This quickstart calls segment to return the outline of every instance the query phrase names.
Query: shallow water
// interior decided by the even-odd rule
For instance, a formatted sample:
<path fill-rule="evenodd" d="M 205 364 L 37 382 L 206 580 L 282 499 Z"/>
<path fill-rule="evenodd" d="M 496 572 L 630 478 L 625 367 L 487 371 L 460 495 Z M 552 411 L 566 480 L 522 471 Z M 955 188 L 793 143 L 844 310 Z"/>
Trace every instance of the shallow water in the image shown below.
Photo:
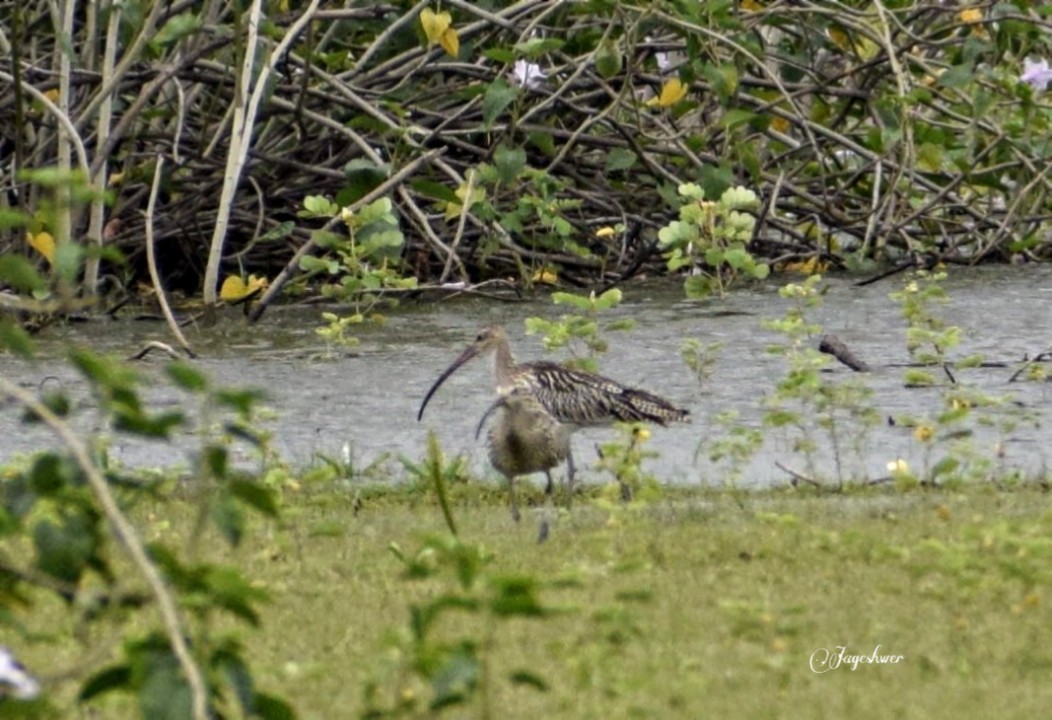
<path fill-rule="evenodd" d="M 187 337 L 202 357 L 195 363 L 219 383 L 263 388 L 276 417 L 268 423 L 276 447 L 293 466 L 311 463 L 318 453 L 340 458 L 346 445 L 359 468 L 386 457 L 397 474 L 397 456 L 421 457 L 429 428 L 436 431 L 447 453 L 468 453 L 476 470 L 488 473 L 483 441 L 474 440 L 475 425 L 493 397 L 490 362 L 476 361 L 452 376 L 430 402 L 423 423 L 415 420 L 424 392 L 484 325 L 504 323 L 519 361 L 547 357 L 538 338 L 524 336 L 523 319 L 535 315 L 555 318 L 565 310 L 544 296 L 512 304 L 482 299 L 406 303 L 382 325 L 360 328 L 361 346 L 332 360 L 321 359 L 326 349 L 313 328 L 321 324 L 319 308 L 274 308 L 257 326 L 246 327 L 235 313 L 210 328 L 189 328 Z M 632 332 L 607 334 L 611 349 L 600 360 L 603 374 L 659 394 L 692 411 L 693 424 L 655 429 L 648 446 L 660 455 L 646 466 L 663 482 L 721 484 L 727 479 L 726 467 L 708 461 L 711 439 L 723 432 L 712 418 L 733 409 L 744 425 L 761 428 L 765 401 L 785 371 L 785 361 L 764 351 L 780 339 L 760 323 L 783 315 L 787 306 L 774 284 L 734 292 L 724 300 L 684 301 L 678 282 L 623 287 L 625 300 L 608 318 L 631 317 L 638 322 Z M 1049 383 L 1006 383 L 1021 359 L 1045 350 L 1052 337 L 1052 267 L 953 269 L 944 285 L 952 301 L 934 311 L 965 330 L 962 345 L 951 354 L 958 359 L 975 352 L 1010 365 L 956 371 L 958 381 L 995 395 L 1012 394 L 1019 404 L 1009 417 L 1025 410 L 1043 418 L 1050 401 Z M 892 278 L 859 289 L 850 277 L 827 277 L 828 293 L 810 318 L 844 341 L 874 371 L 859 375 L 834 362 L 827 379 L 863 381 L 875 391 L 870 401 L 884 419 L 900 415 L 935 416 L 944 408 L 940 389 L 908 389 L 903 386 L 905 324 L 889 293 L 902 287 L 902 279 Z M 59 357 L 70 342 L 127 357 L 149 340 L 171 341 L 162 322 L 98 322 L 49 329 L 40 340 L 42 360 L 36 366 L 8 358 L 3 374 L 29 387 L 59 383 L 76 399 L 78 428 L 98 427 L 88 387 Z M 886 476 L 886 463 L 901 456 L 917 469 L 944 456 L 946 445 L 927 457 L 909 429 L 881 424 L 861 434 L 841 423 L 841 473 L 850 478 Z M 742 485 L 765 486 L 787 482 L 789 476 L 774 463 L 832 478 L 838 475 L 827 432 L 814 431 L 821 448 L 811 469 L 783 430 L 766 429 L 764 446 L 743 472 Z M 1037 474 L 1049 465 L 1045 432 L 1025 423 L 1008 433 L 980 426 L 970 446 L 982 457 L 993 458 L 997 446 L 1003 454 L 1000 466 Z M 115 436 L 110 458 L 128 466 L 188 464 L 197 441 L 183 435 L 166 446 Z M 43 428 L 21 426 L 17 408 L 0 407 L 0 459 L 55 443 Z M 685 338 L 723 344 L 709 380 L 700 385 L 679 356 Z M 584 477 L 597 479 L 594 445 L 615 436 L 611 429 L 592 429 L 575 435 L 575 457 Z M 153 407 L 177 405 L 183 396 L 163 382 L 151 381 L 144 393 Z M 136 364 L 148 378 L 161 378 L 162 359 L 155 358 Z M 861 437 L 859 453 L 847 449 Z"/>

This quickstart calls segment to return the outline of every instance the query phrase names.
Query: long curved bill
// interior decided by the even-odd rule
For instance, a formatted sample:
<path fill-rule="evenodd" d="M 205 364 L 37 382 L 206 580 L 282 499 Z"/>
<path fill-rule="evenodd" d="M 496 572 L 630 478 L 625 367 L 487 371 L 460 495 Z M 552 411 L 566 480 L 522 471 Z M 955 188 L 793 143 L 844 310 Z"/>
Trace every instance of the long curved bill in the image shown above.
<path fill-rule="evenodd" d="M 506 397 L 500 397 L 492 403 L 484 413 L 480 419 L 476 429 L 475 438 L 477 441 L 481 434 L 482 429 L 486 421 L 489 417 L 498 407 L 505 406 L 507 402 Z"/>
<path fill-rule="evenodd" d="M 428 391 L 424 398 L 417 415 L 417 421 L 421 420 L 425 409 L 430 399 L 444 382 L 451 375 L 464 364 L 476 357 L 479 353 L 477 346 L 473 344 L 466 349 L 438 378 Z"/>

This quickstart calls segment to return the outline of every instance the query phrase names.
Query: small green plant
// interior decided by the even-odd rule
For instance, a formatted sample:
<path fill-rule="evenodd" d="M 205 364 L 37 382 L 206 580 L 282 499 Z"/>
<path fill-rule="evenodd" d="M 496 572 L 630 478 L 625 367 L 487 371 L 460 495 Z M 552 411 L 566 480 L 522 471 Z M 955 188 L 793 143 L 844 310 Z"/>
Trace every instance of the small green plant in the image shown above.
<path fill-rule="evenodd" d="M 598 365 L 597 356 L 607 351 L 608 345 L 601 331 L 600 314 L 608 311 L 620 304 L 623 295 L 620 289 L 612 288 L 597 296 L 594 291 L 587 296 L 558 292 L 552 294 L 553 304 L 569 306 L 574 312 L 563 314 L 558 320 L 552 321 L 537 317 L 528 317 L 525 323 L 527 335 L 541 334 L 545 348 L 549 351 L 568 346 L 573 357 L 568 365 L 595 372 Z M 604 322 L 601 329 L 610 332 L 628 330 L 634 327 L 634 321 L 628 318 Z"/>
<path fill-rule="evenodd" d="M 703 385 L 711 378 L 715 364 L 723 344 L 719 342 L 706 343 L 694 338 L 689 338 L 683 341 L 680 349 L 681 357 L 684 363 L 688 367 L 699 384 Z"/>
<path fill-rule="evenodd" d="M 320 276 L 332 279 L 321 286 L 323 297 L 352 303 L 354 312 L 347 318 L 325 317 L 327 325 L 317 330 L 330 346 L 351 346 L 357 341 L 345 334 L 349 325 L 363 323 L 367 318 L 379 322 L 384 318 L 373 310 L 383 300 L 390 306 L 397 305 L 397 299 L 384 295 L 385 291 L 416 287 L 416 278 L 402 274 L 400 258 L 404 245 L 404 239 L 390 198 L 381 198 L 355 211 L 344 208 L 322 196 L 309 196 L 304 199 L 304 208 L 298 213 L 301 218 L 339 218 L 347 228 L 345 236 L 323 228 L 317 231 L 317 244 L 329 253 L 318 257 L 307 255 L 301 259 L 300 266 L 308 278 Z"/>
<path fill-rule="evenodd" d="M 919 269 L 907 282 L 901 291 L 891 293 L 890 298 L 901 306 L 903 316 L 906 321 L 906 348 L 912 360 L 921 367 L 911 367 L 904 373 L 907 386 L 928 386 L 937 384 L 938 378 L 926 366 L 941 366 L 947 375 L 950 375 L 948 353 L 960 344 L 962 330 L 959 326 L 949 325 L 934 311 L 934 307 L 948 302 L 948 297 L 942 285 L 947 276 L 945 272 L 931 272 Z M 959 363 L 963 366 L 980 362 L 982 358 L 971 358 Z"/>
<path fill-rule="evenodd" d="M 600 502 L 610 509 L 633 502 L 636 506 L 645 505 L 661 497 L 661 485 L 652 474 L 644 471 L 642 466 L 645 459 L 656 457 L 656 452 L 645 449 L 644 445 L 651 435 L 649 430 L 643 423 L 619 423 L 617 427 L 618 433 L 617 439 L 601 445 L 598 467 L 610 473 L 617 481 L 620 503 L 611 504 L 608 498 Z"/>
<path fill-rule="evenodd" d="M 578 230 L 567 218 L 567 213 L 580 207 L 583 203 L 579 198 L 567 197 L 565 181 L 544 171 L 527 165 L 527 152 L 522 148 L 502 144 L 494 151 L 492 163 L 481 163 L 478 167 L 477 179 L 479 186 L 472 191 L 473 210 L 481 219 L 497 221 L 503 229 L 525 245 L 533 249 L 572 254 L 581 257 L 587 257 L 592 253 L 586 248 L 573 240 Z M 459 214 L 459 203 L 452 202 L 446 214 L 451 219 Z M 457 195 L 466 195 L 467 189 L 462 187 Z"/>
<path fill-rule="evenodd" d="M 325 340 L 327 351 L 331 357 L 335 348 L 346 348 L 353 347 L 359 344 L 359 339 L 346 333 L 349 326 L 361 323 L 362 319 L 360 315 L 343 316 L 330 312 L 322 312 L 322 319 L 328 324 L 315 329 L 316 333 Z"/>
<path fill-rule="evenodd" d="M 739 422 L 739 414 L 735 411 L 728 411 L 717 415 L 712 419 L 716 425 L 724 429 L 723 434 L 707 440 L 709 458 L 717 467 L 717 474 L 722 480 L 723 486 L 733 490 L 738 488 L 748 462 L 763 445 L 763 432 L 759 429 L 746 426 Z M 699 444 L 698 451 L 703 445 Z"/>
<path fill-rule="evenodd" d="M 793 428 L 792 450 L 804 456 L 808 474 L 818 483 L 820 476 L 817 461 L 820 447 L 815 430 L 821 430 L 829 441 L 833 457 L 838 487 L 843 485 L 845 478 L 844 454 L 850 448 L 861 463 L 865 460 L 869 430 L 879 423 L 879 415 L 870 402 L 873 390 L 855 378 L 838 382 L 824 378 L 822 371 L 829 363 L 829 357 L 816 350 L 815 340 L 821 333 L 821 326 L 808 320 L 809 313 L 821 303 L 820 275 L 812 275 L 802 284 L 789 284 L 780 289 L 780 295 L 792 302 L 784 318 L 765 321 L 763 326 L 785 337 L 786 343 L 771 346 L 767 351 L 784 357 L 788 363 L 787 374 L 778 382 L 774 394 L 767 400 L 764 423 L 774 428 Z"/>
<path fill-rule="evenodd" d="M 1010 395 L 994 395 L 959 381 L 956 370 L 979 366 L 983 358 L 976 355 L 953 362 L 948 353 L 959 345 L 964 329 L 948 324 L 936 311 L 937 306 L 946 304 L 950 300 L 942 284 L 947 277 L 945 272 L 918 270 L 906 282 L 902 290 L 890 294 L 891 299 L 899 303 L 906 323 L 906 348 L 917 367 L 911 367 L 903 374 L 907 387 L 939 386 L 942 406 L 935 412 L 916 417 L 905 416 L 895 418 L 898 425 L 913 429 L 913 437 L 923 450 L 922 466 L 918 475 L 900 470 L 891 474 L 900 484 L 903 479 L 934 485 L 993 480 L 1011 471 L 1005 461 L 1007 441 L 1013 431 L 1022 423 L 1036 423 L 1036 418 L 1013 401 Z M 979 428 L 994 430 L 997 434 L 991 445 L 980 451 L 974 446 Z M 930 366 L 940 367 L 943 372 L 936 374 L 929 370 Z"/>
<path fill-rule="evenodd" d="M 714 293 L 722 297 L 732 284 L 741 278 L 765 279 L 769 273 L 769 266 L 756 260 L 746 247 L 752 238 L 756 222 L 755 218 L 745 211 L 757 208 L 760 201 L 753 191 L 742 187 L 728 188 L 717 201 L 705 201 L 702 187 L 692 183 L 679 186 L 678 193 L 685 201 L 680 210 L 680 218 L 659 230 L 658 236 L 661 246 L 666 252 L 667 263 L 670 270 L 688 269 L 689 273 L 684 285 L 686 295 L 691 298 L 700 298 Z"/>
<path fill-rule="evenodd" d="M 425 461 L 415 466 L 420 476 L 433 487 L 450 534 L 426 538 L 417 552 L 408 555 L 396 543 L 389 546 L 392 553 L 403 565 L 403 578 L 413 581 L 429 581 L 440 588 L 425 600 L 411 604 L 408 628 L 389 635 L 392 661 L 385 670 L 386 680 L 371 680 L 366 687 L 367 718 L 415 717 L 476 705 L 484 718 L 490 715 L 493 668 L 489 659 L 499 636 L 500 623 L 516 618 L 544 619 L 554 613 L 539 600 L 543 583 L 531 576 L 498 574 L 487 570 L 495 559 L 480 546 L 460 540 L 446 488 L 451 469 L 445 462 L 435 434 L 430 433 Z M 531 669 L 514 669 L 507 674 L 507 681 L 546 692 L 548 683 Z M 443 630 L 445 617 L 463 613 L 476 620 L 470 626 L 477 630 L 450 638 Z M 382 686 L 389 685 L 386 696 Z"/>

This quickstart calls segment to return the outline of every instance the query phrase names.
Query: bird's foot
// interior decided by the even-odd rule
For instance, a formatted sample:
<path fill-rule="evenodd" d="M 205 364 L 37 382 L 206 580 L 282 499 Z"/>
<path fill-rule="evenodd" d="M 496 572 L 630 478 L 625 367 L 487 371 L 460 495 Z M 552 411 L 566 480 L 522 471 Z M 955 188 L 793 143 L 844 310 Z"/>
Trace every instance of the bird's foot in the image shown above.
<path fill-rule="evenodd" d="M 548 538 L 550 529 L 549 524 L 547 518 L 541 520 L 539 527 L 537 543 L 540 544 L 544 543 Z"/>

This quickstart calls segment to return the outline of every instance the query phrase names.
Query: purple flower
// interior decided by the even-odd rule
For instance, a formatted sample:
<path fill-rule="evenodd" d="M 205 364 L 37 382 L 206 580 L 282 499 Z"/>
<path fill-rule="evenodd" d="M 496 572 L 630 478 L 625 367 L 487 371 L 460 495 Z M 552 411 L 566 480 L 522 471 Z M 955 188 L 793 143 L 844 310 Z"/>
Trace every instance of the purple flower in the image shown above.
<path fill-rule="evenodd" d="M 1020 77 L 1021 82 L 1029 83 L 1033 87 L 1035 91 L 1043 91 L 1052 80 L 1052 71 L 1047 60 L 1033 61 L 1028 58 L 1024 60 L 1024 70 Z"/>

